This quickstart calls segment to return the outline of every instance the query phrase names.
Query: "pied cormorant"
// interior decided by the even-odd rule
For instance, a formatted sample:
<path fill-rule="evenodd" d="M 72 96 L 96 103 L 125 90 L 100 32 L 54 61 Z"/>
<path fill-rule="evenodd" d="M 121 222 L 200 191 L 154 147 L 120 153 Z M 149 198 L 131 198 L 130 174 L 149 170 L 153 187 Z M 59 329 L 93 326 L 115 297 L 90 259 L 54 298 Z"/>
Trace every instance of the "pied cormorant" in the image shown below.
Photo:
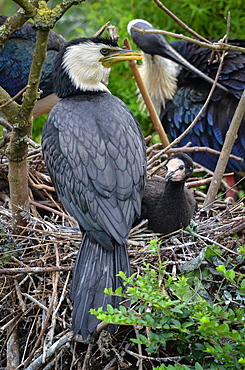
<path fill-rule="evenodd" d="M 141 202 L 145 179 L 146 157 L 145 144 L 139 124 L 127 106 L 119 99 L 111 94 L 107 88 L 101 81 L 106 77 L 111 66 L 122 61 L 142 59 L 141 52 L 120 49 L 114 39 L 94 38 L 80 38 L 70 41 L 57 56 L 54 67 L 54 83 L 56 95 L 61 99 L 51 111 L 46 122 L 43 132 L 42 146 L 45 162 L 60 200 L 66 209 L 77 221 L 84 234 L 75 264 L 70 294 L 73 304 L 72 326 L 74 335 L 81 335 L 84 341 L 93 335 L 99 322 L 95 316 L 89 313 L 89 309 L 102 307 L 106 309 L 108 303 L 117 308 L 121 298 L 106 295 L 103 290 L 110 287 L 114 290 L 124 284 L 117 275 L 121 270 L 130 276 L 130 267 L 127 249 L 127 239 L 132 224 L 141 211 Z"/>
<path fill-rule="evenodd" d="M 213 58 L 211 50 L 189 42 L 180 40 L 174 41 L 169 44 L 161 34 L 148 33 L 144 34 L 135 31 L 134 27 L 154 32 L 156 29 L 147 20 L 135 19 L 128 23 L 128 29 L 135 43 L 144 53 L 144 59 L 141 74 L 147 90 L 152 99 L 163 126 L 171 142 L 178 137 L 188 128 L 203 106 L 211 90 L 211 85 L 205 81 L 204 77 L 215 79 L 219 67 L 218 58 Z M 177 145 L 181 148 L 191 142 L 192 146 L 207 147 L 221 151 L 234 114 L 245 87 L 245 54 L 240 51 L 227 50 L 225 56 L 217 85 L 205 110 L 192 130 Z M 193 151 L 190 155 L 193 161 L 214 172 L 219 157 L 211 152 L 203 151 Z M 243 118 L 231 154 L 245 159 L 245 116 Z M 245 161 L 240 161 L 230 158 L 227 164 L 226 172 L 232 172 L 244 176 L 245 172 Z M 239 39 L 229 39 L 228 43 L 235 46 L 245 47 L 245 40 Z M 226 180 L 230 186 L 234 186 L 235 181 L 232 176 L 228 176 Z M 235 196 L 234 192 L 230 191 L 226 196 Z"/>

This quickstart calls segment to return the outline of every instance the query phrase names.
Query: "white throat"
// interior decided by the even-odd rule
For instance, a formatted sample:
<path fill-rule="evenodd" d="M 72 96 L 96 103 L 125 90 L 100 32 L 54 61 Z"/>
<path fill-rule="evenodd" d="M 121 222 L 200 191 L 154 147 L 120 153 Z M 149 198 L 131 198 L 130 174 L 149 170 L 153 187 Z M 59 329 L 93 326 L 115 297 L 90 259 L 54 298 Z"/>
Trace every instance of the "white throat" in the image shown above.
<path fill-rule="evenodd" d="M 179 65 L 167 59 L 157 55 L 152 56 L 148 54 L 144 53 L 144 58 L 143 63 L 140 69 L 140 72 L 146 88 L 152 100 L 154 106 L 158 115 L 160 114 L 162 106 L 164 109 L 166 100 L 171 100 L 176 92 L 177 86 L 177 77 L 180 71 Z"/>
<path fill-rule="evenodd" d="M 85 91 L 105 91 L 109 92 L 108 88 L 101 82 L 107 81 L 110 70 L 109 68 L 105 68 L 100 61 L 101 56 L 100 51 L 103 46 L 102 44 L 97 44 L 86 42 L 88 43 L 83 43 L 69 46 L 64 54 L 63 60 L 62 64 L 76 88 Z"/>

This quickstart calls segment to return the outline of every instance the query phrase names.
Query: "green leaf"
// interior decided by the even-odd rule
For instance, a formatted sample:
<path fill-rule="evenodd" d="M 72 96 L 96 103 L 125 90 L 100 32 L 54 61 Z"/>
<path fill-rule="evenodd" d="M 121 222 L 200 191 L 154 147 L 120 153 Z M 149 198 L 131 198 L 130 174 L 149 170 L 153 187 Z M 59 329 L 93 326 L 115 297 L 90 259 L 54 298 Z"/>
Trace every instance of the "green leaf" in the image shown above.
<path fill-rule="evenodd" d="M 115 309 L 109 304 L 107 306 L 107 310 L 110 315 L 111 313 L 111 315 L 115 313 Z"/>
<path fill-rule="evenodd" d="M 240 284 L 241 289 L 245 291 L 245 280 L 244 278 Z"/>
<path fill-rule="evenodd" d="M 197 361 L 195 364 L 195 370 L 203 370 L 203 368 Z"/>

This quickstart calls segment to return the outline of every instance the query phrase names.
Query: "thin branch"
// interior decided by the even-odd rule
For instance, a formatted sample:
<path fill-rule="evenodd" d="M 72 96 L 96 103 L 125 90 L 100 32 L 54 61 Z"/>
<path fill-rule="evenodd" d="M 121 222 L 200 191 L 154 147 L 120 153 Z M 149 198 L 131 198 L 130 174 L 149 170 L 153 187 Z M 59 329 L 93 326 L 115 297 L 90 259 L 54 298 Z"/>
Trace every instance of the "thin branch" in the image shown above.
<path fill-rule="evenodd" d="M 60 348 L 65 345 L 71 341 L 73 335 L 72 332 L 68 332 L 62 337 L 58 340 L 48 349 L 46 354 L 45 363 L 54 355 L 56 354 L 56 353 L 59 349 Z M 32 362 L 26 369 L 27 370 L 32 370 L 39 369 L 42 365 L 43 367 L 43 359 L 44 361 L 43 355 L 40 355 L 37 359 Z M 22 363 L 21 366 L 23 365 Z"/>
<path fill-rule="evenodd" d="M 24 9 L 27 14 L 33 14 L 33 15 L 35 14 L 37 9 L 36 8 L 32 3 L 27 0 L 14 0 L 15 3 L 19 5 L 22 9 Z"/>
<path fill-rule="evenodd" d="M 183 358 L 182 356 L 166 357 L 153 357 L 141 355 L 134 352 L 130 350 L 125 349 L 126 352 L 132 356 L 138 359 L 142 359 L 156 361 L 161 362 L 174 361 L 178 361 L 182 359 Z"/>
<path fill-rule="evenodd" d="M 245 48 L 233 45 L 218 41 L 213 43 L 202 42 L 196 39 L 191 38 L 186 36 L 182 34 L 178 34 L 171 32 L 163 30 L 147 30 L 143 28 L 140 28 L 132 27 L 134 30 L 142 34 L 161 34 L 165 36 L 168 36 L 182 40 L 190 42 L 199 46 L 202 47 L 208 48 L 217 51 L 228 51 L 230 50 L 237 51 L 245 53 Z"/>
<path fill-rule="evenodd" d="M 203 106 L 193 121 L 186 130 L 167 147 L 163 150 L 166 152 L 169 149 L 176 145 L 188 134 L 198 121 L 201 116 L 206 109 L 208 105 L 214 91 L 216 87 L 220 73 L 222 68 L 225 55 L 225 52 L 223 52 L 219 66 L 214 82 L 207 98 Z"/>
<path fill-rule="evenodd" d="M 15 96 L 11 98 L 6 102 L 1 105 L 0 104 L 0 109 L 4 108 L 5 107 L 10 104 L 10 103 L 14 101 L 25 91 L 30 87 L 30 85 L 26 85 L 23 89 L 18 92 Z"/>
<path fill-rule="evenodd" d="M 143 80 L 139 72 L 138 67 L 136 61 L 131 60 L 133 61 L 128 61 L 128 64 L 130 67 L 134 76 L 136 82 L 143 98 L 150 115 L 155 128 L 158 133 L 162 143 L 164 147 L 168 146 L 169 145 L 169 141 L 167 136 L 162 125 L 158 115 L 157 114 L 154 106 L 148 92 L 145 87 Z M 131 50 L 131 46 L 127 37 L 123 42 L 124 45 L 127 49 Z"/>
<path fill-rule="evenodd" d="M 9 122 L 4 119 L 5 118 L 0 117 L 0 125 L 6 128 L 7 130 L 12 131 L 12 126 Z"/>
<path fill-rule="evenodd" d="M 204 42 L 210 43 L 210 41 L 205 38 L 192 29 L 188 26 L 175 15 L 165 6 L 158 0 L 154 0 L 154 1 L 157 5 L 160 8 L 176 22 L 185 30 L 192 34 L 193 35 L 201 40 L 206 41 Z"/>
<path fill-rule="evenodd" d="M 110 23 L 110 21 L 106 22 L 94 35 L 94 37 L 97 37 L 102 35 L 102 34 L 109 25 Z"/>
<path fill-rule="evenodd" d="M 237 137 L 238 129 L 239 131 L 240 124 L 245 113 L 245 89 L 239 102 L 229 128 L 226 134 L 225 140 L 216 168 L 215 172 L 206 197 L 203 206 L 204 209 L 209 209 L 213 202 L 217 193 L 229 158 L 230 157 L 226 154 L 231 152 L 232 148 Z"/>
<path fill-rule="evenodd" d="M 87 1 L 85 0 L 63 0 L 61 4 L 57 4 L 54 9 L 50 10 L 45 2 L 40 3 L 40 9 L 42 6 L 42 12 L 37 12 L 36 16 L 34 17 L 35 25 L 39 28 L 45 30 L 49 30 L 54 27 L 57 21 L 62 17 L 64 13 L 74 5 L 80 5 L 81 3 Z"/>
<path fill-rule="evenodd" d="M 196 147 L 198 146 L 191 147 L 186 145 L 180 148 L 170 148 L 166 150 L 166 148 L 163 149 L 159 151 L 148 160 L 147 164 L 148 166 L 156 160 L 163 156 L 166 152 L 166 154 L 170 154 L 175 153 L 180 151 L 186 153 L 201 152 L 199 151 L 204 152 L 211 153 L 211 154 L 219 156 L 221 152 L 211 148 L 207 147 Z M 238 157 L 232 154 L 230 154 L 229 159 L 233 159 L 239 162 L 242 162 L 244 159 L 240 157 Z"/>
<path fill-rule="evenodd" d="M 73 266 L 54 266 L 50 267 L 35 267 L 15 268 L 6 268 L 0 269 L 0 275 L 4 275 L 8 274 L 11 275 L 15 275 L 21 273 L 34 273 L 34 274 L 47 272 L 64 271 L 71 271 L 73 268 Z"/>
<path fill-rule="evenodd" d="M 9 38 L 16 30 L 20 29 L 23 24 L 30 18 L 36 15 L 37 9 L 27 1 L 25 2 L 29 4 L 28 7 L 29 10 L 26 12 L 18 12 L 13 15 L 14 16 L 8 17 L 8 18 L 4 24 L 0 26 L 0 48 L 3 48 L 2 47 Z"/>

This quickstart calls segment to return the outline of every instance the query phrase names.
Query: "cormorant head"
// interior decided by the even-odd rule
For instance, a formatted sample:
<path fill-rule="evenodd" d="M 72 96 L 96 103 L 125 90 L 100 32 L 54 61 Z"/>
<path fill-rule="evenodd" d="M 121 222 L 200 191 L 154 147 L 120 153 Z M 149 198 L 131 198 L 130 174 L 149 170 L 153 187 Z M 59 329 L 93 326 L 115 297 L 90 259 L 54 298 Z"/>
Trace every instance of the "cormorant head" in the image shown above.
<path fill-rule="evenodd" d="M 192 160 L 187 154 L 183 153 L 176 153 L 176 154 L 172 156 L 167 160 L 166 164 L 167 172 L 165 176 L 165 178 L 168 182 L 170 180 L 174 182 L 183 182 L 192 175 L 194 167 L 193 164 Z"/>
<path fill-rule="evenodd" d="M 139 29 L 150 30 L 155 30 L 157 29 L 150 24 L 150 23 L 145 20 L 141 19 L 134 19 L 128 23 L 127 30 L 128 32 L 131 36 L 135 44 L 144 52 L 151 55 L 155 55 L 158 54 L 159 50 L 165 49 L 168 45 L 168 44 L 162 35 L 153 33 L 154 34 L 142 34 L 134 30 L 134 27 Z"/>
<path fill-rule="evenodd" d="M 130 35 L 135 43 L 144 53 L 152 55 L 152 56 L 157 55 L 168 59 L 182 67 L 183 67 L 195 75 L 206 81 L 211 84 L 213 84 L 214 80 L 208 76 L 207 76 L 190 63 L 169 44 L 161 34 L 149 33 L 142 34 L 136 31 L 132 27 L 140 29 L 149 30 L 157 30 L 150 23 L 142 19 L 135 19 L 130 21 L 127 28 Z M 218 83 L 216 86 L 227 92 L 226 88 Z"/>
<path fill-rule="evenodd" d="M 138 51 L 127 50 L 120 48 L 112 38 L 107 39 L 99 37 L 95 37 L 91 38 L 77 38 L 67 43 L 58 55 L 54 64 L 54 88 L 55 92 L 60 98 L 81 93 L 87 91 L 109 91 L 101 81 L 108 75 L 110 67 L 125 60 L 134 60 L 143 59 L 142 53 Z"/>

